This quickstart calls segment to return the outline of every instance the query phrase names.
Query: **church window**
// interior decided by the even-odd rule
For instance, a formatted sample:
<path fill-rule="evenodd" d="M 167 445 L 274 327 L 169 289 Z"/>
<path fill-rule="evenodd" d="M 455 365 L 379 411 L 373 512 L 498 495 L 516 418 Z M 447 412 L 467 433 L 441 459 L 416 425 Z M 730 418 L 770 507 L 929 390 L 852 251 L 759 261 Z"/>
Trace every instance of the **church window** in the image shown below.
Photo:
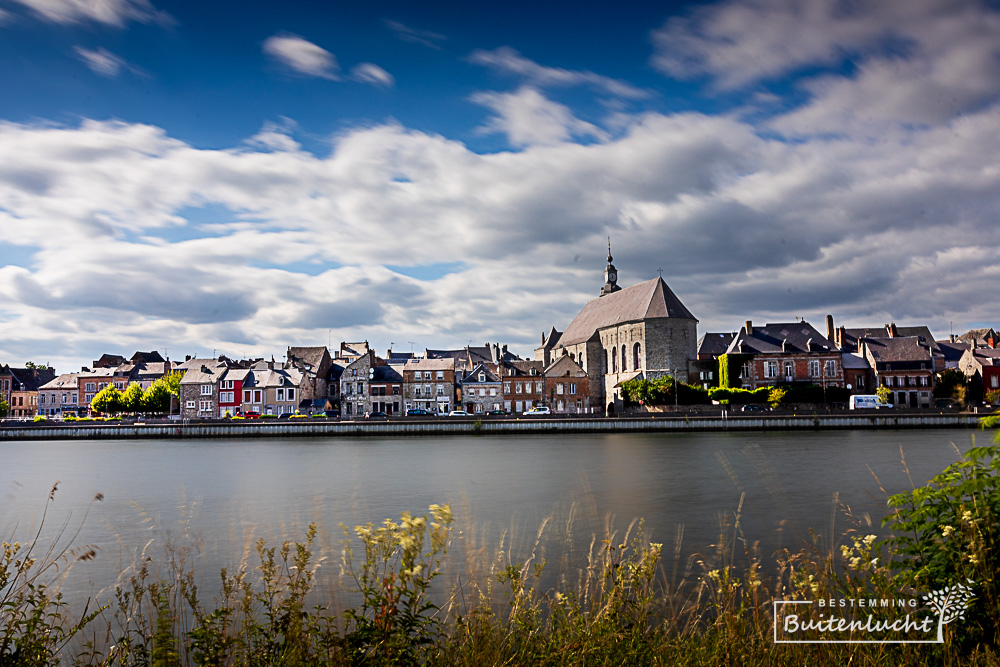
<path fill-rule="evenodd" d="M 637 341 L 633 346 L 633 370 L 640 370 L 640 351 L 641 353 L 640 345 Z"/>
<path fill-rule="evenodd" d="M 617 352 L 617 348 L 613 348 L 611 355 L 611 373 L 618 373 Z"/>
<path fill-rule="evenodd" d="M 625 345 L 622 345 L 621 350 L 621 356 L 622 370 L 623 372 L 627 371 L 627 360 L 626 349 Z"/>

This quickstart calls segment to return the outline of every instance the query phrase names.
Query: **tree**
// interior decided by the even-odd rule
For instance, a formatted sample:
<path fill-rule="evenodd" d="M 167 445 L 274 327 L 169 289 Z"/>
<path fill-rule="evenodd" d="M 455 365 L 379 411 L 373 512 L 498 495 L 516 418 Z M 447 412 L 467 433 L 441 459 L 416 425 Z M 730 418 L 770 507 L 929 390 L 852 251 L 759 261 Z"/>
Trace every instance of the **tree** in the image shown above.
<path fill-rule="evenodd" d="M 142 398 L 141 409 L 147 413 L 161 414 L 169 412 L 171 403 L 171 394 L 165 382 L 157 380 L 143 393 Z"/>
<path fill-rule="evenodd" d="M 122 394 L 113 384 L 109 384 L 95 395 L 91 401 L 91 410 L 103 414 L 114 414 L 122 411 Z"/>
<path fill-rule="evenodd" d="M 768 398 L 768 402 L 772 409 L 776 409 L 781 403 L 787 393 L 785 388 L 776 386 L 770 389 Z"/>
<path fill-rule="evenodd" d="M 891 392 L 885 385 L 881 385 L 876 389 L 876 394 L 878 398 L 878 402 L 881 404 L 888 404 Z"/>
<path fill-rule="evenodd" d="M 126 412 L 135 413 L 143 410 L 143 391 L 140 384 L 136 382 L 131 382 L 121 397 L 121 409 Z"/>
<path fill-rule="evenodd" d="M 957 387 L 966 385 L 966 378 L 964 374 L 957 370 L 953 369 L 946 369 L 937 374 L 937 376 L 933 394 L 935 398 L 951 398 Z"/>
<path fill-rule="evenodd" d="M 9 405 L 5 399 L 0 398 L 0 419 L 4 418 L 8 415 L 9 411 Z"/>

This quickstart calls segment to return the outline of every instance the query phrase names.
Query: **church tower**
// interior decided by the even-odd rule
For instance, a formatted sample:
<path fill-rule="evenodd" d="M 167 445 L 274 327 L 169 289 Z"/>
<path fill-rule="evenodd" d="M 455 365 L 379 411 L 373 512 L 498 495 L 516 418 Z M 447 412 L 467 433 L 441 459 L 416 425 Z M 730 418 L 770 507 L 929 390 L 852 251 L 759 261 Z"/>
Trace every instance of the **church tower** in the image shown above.
<path fill-rule="evenodd" d="M 611 253 L 610 242 L 609 238 L 608 245 L 607 267 L 605 269 L 605 285 L 601 288 L 600 297 L 621 290 L 617 283 L 618 274 L 616 269 L 612 262 L 613 260 Z"/>

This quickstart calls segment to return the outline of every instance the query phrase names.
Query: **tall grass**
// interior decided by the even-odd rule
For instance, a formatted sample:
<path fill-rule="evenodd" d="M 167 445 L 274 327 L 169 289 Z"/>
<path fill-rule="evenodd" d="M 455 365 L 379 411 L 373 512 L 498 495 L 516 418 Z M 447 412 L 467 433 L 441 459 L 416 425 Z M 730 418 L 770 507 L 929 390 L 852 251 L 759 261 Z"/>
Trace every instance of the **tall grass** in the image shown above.
<path fill-rule="evenodd" d="M 679 533 L 672 550 L 650 540 L 640 519 L 620 529 L 608 518 L 599 534 L 578 536 L 574 528 L 579 505 L 545 519 L 522 545 L 508 532 L 491 544 L 470 524 L 457 525 L 450 507 L 433 505 L 426 514 L 348 528 L 339 542 L 320 545 L 315 524 L 299 538 L 271 545 L 259 539 L 232 569 L 221 569 L 215 586 L 200 585 L 186 544 L 173 544 L 159 561 L 144 548 L 104 597 L 73 614 L 57 590 L 68 569 L 97 555 L 91 547 L 71 548 L 74 536 L 64 527 L 41 554 L 41 525 L 25 545 L 4 543 L 0 572 L 0 667 L 15 665 L 425 665 L 995 665 L 1000 663 L 996 634 L 970 637 L 963 622 L 942 626 L 946 641 L 940 644 L 775 643 L 775 601 L 888 598 L 917 595 L 916 582 L 898 562 L 901 543 L 911 558 L 920 540 L 876 542 L 869 520 L 854 516 L 845 504 L 836 508 L 847 524 L 836 538 L 813 533 L 808 544 L 764 555 L 742 528 L 743 499 L 721 524 L 717 540 L 699 552 L 684 557 Z M 994 621 L 1000 606 L 991 572 L 978 564 L 996 562 L 992 539 L 964 542 L 961 554 L 979 579 L 972 611 Z M 976 501 L 987 506 L 992 499 L 975 497 L 956 508 L 969 531 L 997 533 L 993 515 L 966 514 Z M 321 590 L 319 574 L 336 569 L 338 592 Z M 45 522 L 57 488 L 52 488 L 41 523 Z M 896 497 L 895 512 L 900 512 L 905 499 Z"/>

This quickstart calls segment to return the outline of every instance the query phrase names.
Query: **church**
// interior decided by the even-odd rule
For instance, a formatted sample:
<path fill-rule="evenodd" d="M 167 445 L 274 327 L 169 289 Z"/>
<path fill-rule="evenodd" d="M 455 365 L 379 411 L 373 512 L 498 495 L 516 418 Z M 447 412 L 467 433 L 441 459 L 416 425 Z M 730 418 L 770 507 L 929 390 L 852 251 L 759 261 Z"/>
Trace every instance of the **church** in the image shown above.
<path fill-rule="evenodd" d="M 565 330 L 560 332 L 553 327 L 547 334 L 542 333 L 542 345 L 535 350 L 535 361 L 542 361 L 545 368 L 567 355 L 585 370 L 590 378 L 590 405 L 604 407 L 609 415 L 619 411 L 622 406 L 620 383 L 635 378 L 655 379 L 669 374 L 684 383 L 688 382 L 688 361 L 696 358 L 698 321 L 660 277 L 625 288 L 618 286 L 618 273 L 613 263 L 609 245 L 605 281 L 599 296 L 586 304 Z"/>

